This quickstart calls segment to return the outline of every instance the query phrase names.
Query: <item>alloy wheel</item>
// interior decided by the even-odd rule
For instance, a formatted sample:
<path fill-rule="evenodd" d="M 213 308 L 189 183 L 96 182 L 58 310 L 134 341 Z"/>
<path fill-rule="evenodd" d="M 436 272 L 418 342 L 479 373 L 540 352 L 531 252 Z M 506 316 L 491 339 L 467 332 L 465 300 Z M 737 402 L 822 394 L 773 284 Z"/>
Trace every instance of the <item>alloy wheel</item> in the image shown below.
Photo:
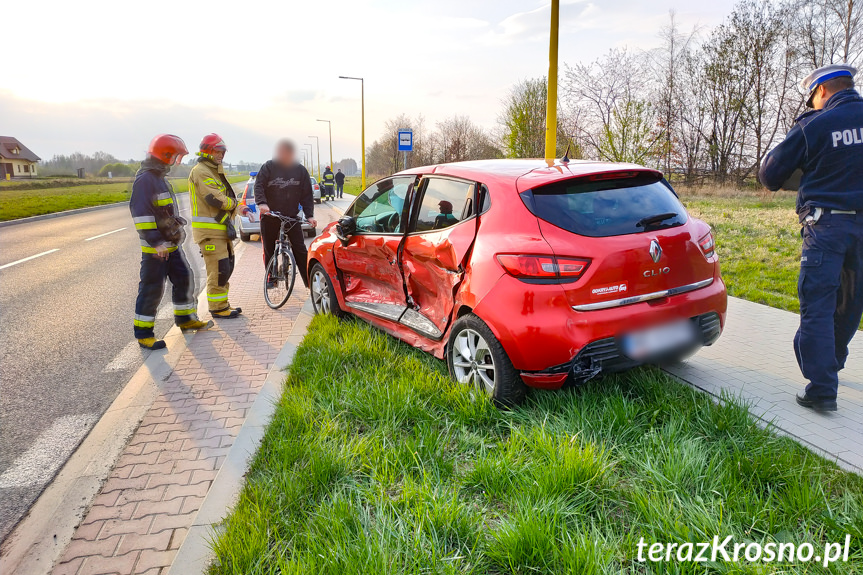
<path fill-rule="evenodd" d="M 464 329 L 455 337 L 452 364 L 455 377 L 460 383 L 472 385 L 489 395 L 493 394 L 495 383 L 495 367 L 493 358 L 488 344 L 481 334 L 471 329 Z"/>
<path fill-rule="evenodd" d="M 324 314 L 329 314 L 331 310 L 330 307 L 330 294 L 328 281 L 324 273 L 321 269 L 316 269 L 312 276 L 311 285 L 311 294 L 315 311 Z"/>

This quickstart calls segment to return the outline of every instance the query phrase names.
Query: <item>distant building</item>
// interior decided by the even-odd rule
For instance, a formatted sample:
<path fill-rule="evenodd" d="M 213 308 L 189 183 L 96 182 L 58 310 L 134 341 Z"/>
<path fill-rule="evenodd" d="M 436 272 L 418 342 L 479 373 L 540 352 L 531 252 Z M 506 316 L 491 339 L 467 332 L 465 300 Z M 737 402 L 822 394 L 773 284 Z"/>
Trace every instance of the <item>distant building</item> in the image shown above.
<path fill-rule="evenodd" d="M 0 180 L 4 180 L 12 178 L 25 178 L 37 176 L 37 164 L 41 159 L 14 137 L 0 136 Z"/>

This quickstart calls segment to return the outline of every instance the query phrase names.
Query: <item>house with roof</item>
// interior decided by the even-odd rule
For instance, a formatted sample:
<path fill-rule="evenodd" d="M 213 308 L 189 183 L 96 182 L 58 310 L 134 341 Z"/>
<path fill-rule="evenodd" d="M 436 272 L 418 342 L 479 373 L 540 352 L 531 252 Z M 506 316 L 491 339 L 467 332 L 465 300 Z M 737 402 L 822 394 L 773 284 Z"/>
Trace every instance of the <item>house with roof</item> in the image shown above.
<path fill-rule="evenodd" d="M 0 136 L 0 180 L 6 180 L 14 178 L 31 178 L 36 176 L 37 172 L 37 164 L 41 159 L 14 137 Z"/>

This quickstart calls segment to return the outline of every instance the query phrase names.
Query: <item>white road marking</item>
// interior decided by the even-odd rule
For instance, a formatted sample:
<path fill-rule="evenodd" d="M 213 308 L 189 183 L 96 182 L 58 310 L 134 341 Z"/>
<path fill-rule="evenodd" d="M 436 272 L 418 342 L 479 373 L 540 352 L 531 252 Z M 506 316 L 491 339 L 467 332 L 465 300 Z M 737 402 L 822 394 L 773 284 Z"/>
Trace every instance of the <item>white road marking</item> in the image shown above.
<path fill-rule="evenodd" d="M 117 371 L 122 371 L 131 367 L 141 360 L 142 357 L 140 347 L 136 341 L 133 341 L 128 344 L 103 368 L 102 372 L 105 373 Z"/>
<path fill-rule="evenodd" d="M 0 269 L 4 269 L 24 262 L 29 261 L 48 254 L 59 251 L 59 248 L 54 249 L 50 250 L 25 258 L 0 266 Z"/>
<path fill-rule="evenodd" d="M 41 434 L 25 452 L 16 459 L 13 463 L 0 477 L 0 489 L 23 487 L 46 484 L 65 462 L 98 418 L 96 414 L 62 416 L 56 419 L 50 427 Z"/>
<path fill-rule="evenodd" d="M 126 229 L 128 228 L 124 227 L 115 230 L 98 235 L 86 239 L 83 241 L 89 241 L 103 237 Z"/>

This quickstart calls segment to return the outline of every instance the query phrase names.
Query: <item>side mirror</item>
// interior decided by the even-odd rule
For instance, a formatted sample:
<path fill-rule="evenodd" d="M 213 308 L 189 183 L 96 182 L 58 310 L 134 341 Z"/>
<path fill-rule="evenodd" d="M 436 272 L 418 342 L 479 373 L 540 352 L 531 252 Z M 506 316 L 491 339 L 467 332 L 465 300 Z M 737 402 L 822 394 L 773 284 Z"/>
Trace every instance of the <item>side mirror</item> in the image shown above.
<path fill-rule="evenodd" d="M 350 237 L 356 233 L 356 222 L 354 218 L 350 216 L 344 216 L 339 219 L 335 227 L 336 235 L 342 243 L 343 246 L 347 245 Z"/>

